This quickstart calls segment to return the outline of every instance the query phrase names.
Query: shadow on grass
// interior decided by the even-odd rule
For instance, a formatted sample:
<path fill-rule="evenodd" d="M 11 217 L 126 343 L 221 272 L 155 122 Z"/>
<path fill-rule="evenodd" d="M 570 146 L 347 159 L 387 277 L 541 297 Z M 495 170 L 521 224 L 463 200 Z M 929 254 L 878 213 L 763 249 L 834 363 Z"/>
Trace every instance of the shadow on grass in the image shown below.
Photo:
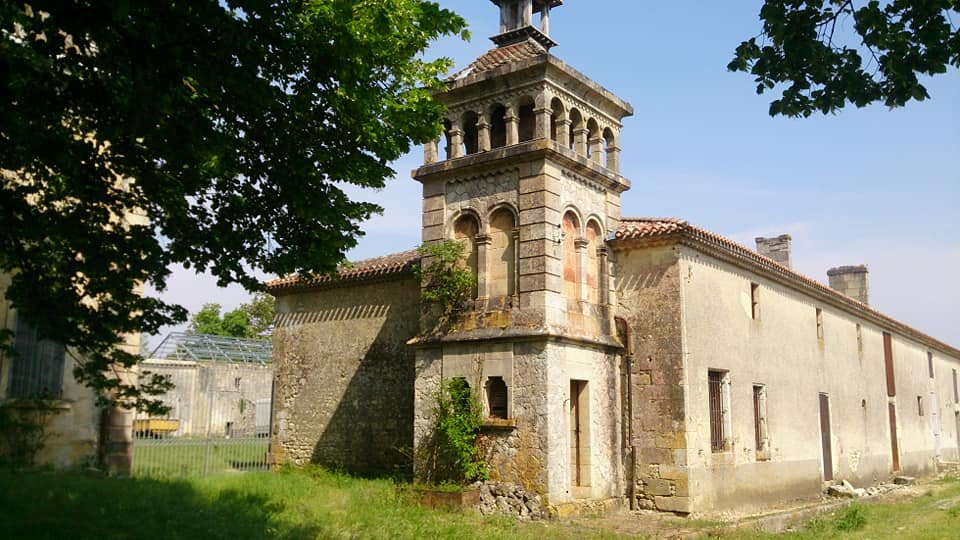
<path fill-rule="evenodd" d="M 277 519 L 283 505 L 262 495 L 228 489 L 201 491 L 190 483 L 180 480 L 128 479 L 108 479 L 72 473 L 0 470 L 0 520 L 3 538 L 44 539 L 107 539 L 150 538 L 177 539 L 316 538 L 321 531 L 315 528 L 288 524 Z"/>

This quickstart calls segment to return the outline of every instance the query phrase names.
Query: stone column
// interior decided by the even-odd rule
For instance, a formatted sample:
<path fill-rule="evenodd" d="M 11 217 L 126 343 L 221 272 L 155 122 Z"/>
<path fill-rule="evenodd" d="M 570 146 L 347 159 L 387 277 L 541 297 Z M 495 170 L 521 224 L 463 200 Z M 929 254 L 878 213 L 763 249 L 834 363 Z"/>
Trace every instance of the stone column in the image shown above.
<path fill-rule="evenodd" d="M 520 0 L 520 17 L 521 19 L 520 23 L 520 27 L 531 26 L 532 24 L 533 6 L 533 0 Z"/>
<path fill-rule="evenodd" d="M 621 149 L 619 146 L 611 145 L 607 147 L 607 163 L 606 167 L 610 170 L 619 174 L 620 170 L 620 157 Z"/>
<path fill-rule="evenodd" d="M 589 148 L 589 159 L 603 166 L 603 139 L 598 137 L 588 140 Z"/>
<path fill-rule="evenodd" d="M 477 249 L 477 294 L 480 305 L 485 305 L 485 301 L 488 296 L 487 287 L 487 253 L 488 249 L 493 239 L 488 235 L 482 234 L 478 234 L 475 238 Z"/>
<path fill-rule="evenodd" d="M 438 161 L 438 140 L 428 141 L 424 146 L 424 164 L 430 164 L 434 163 Z"/>
<path fill-rule="evenodd" d="M 519 269 L 520 263 L 520 228 L 518 227 L 511 230 L 511 235 L 514 247 L 514 277 L 513 300 L 513 307 L 519 307 L 519 293 L 520 285 L 519 281 L 520 273 Z"/>
<path fill-rule="evenodd" d="M 548 107 L 534 109 L 534 112 L 536 123 L 534 139 L 544 138 L 549 139 L 550 137 L 550 133 L 552 113 L 552 109 Z"/>
<path fill-rule="evenodd" d="M 549 25 L 550 7 L 550 3 L 548 2 L 543 5 L 541 13 L 541 30 L 543 34 L 549 36 Z"/>
<path fill-rule="evenodd" d="M 448 151 L 449 158 L 452 159 L 458 158 L 463 156 L 463 132 L 459 120 L 452 123 L 452 126 L 448 133 L 449 133 L 450 147 Z"/>
<path fill-rule="evenodd" d="M 483 113 L 479 115 L 477 126 L 478 130 L 478 152 L 485 152 L 491 150 L 491 144 L 490 131 L 491 125 L 488 118 L 489 114 L 487 113 Z"/>
<path fill-rule="evenodd" d="M 579 155 L 584 156 L 589 158 L 588 153 L 587 140 L 588 130 L 585 128 L 578 128 L 573 131 L 574 139 L 574 151 Z"/>
<path fill-rule="evenodd" d="M 511 104 L 507 109 L 504 119 L 506 124 L 506 146 L 516 145 L 519 141 L 519 117 L 517 113 L 517 107 L 515 104 Z"/>
<path fill-rule="evenodd" d="M 562 148 L 570 148 L 570 126 L 572 121 L 566 118 L 563 118 L 557 121 L 557 142 Z"/>
<path fill-rule="evenodd" d="M 579 300 L 585 301 L 588 300 L 587 267 L 587 249 L 589 245 L 589 241 L 584 238 L 579 238 L 574 241 L 574 245 L 577 256 L 577 262 L 579 266 L 580 280 L 579 286 L 580 292 L 580 296 Z"/>
<path fill-rule="evenodd" d="M 608 264 L 609 252 L 607 246 L 601 246 L 597 248 L 598 272 L 598 289 L 599 294 L 598 303 L 601 305 L 606 306 L 610 304 L 609 283 L 609 268 Z"/>

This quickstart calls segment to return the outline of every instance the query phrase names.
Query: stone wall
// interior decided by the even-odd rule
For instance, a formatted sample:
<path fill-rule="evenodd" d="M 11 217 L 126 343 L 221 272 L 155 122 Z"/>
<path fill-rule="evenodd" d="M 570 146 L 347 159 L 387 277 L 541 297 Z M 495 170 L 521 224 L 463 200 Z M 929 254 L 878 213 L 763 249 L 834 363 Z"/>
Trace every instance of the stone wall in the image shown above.
<path fill-rule="evenodd" d="M 355 283 L 348 287 L 307 290 L 280 294 L 276 301 L 277 314 L 274 342 L 275 392 L 272 434 L 274 458 L 277 463 L 305 464 L 311 462 L 359 473 L 391 473 L 404 468 L 404 455 L 413 444 L 414 353 L 405 343 L 417 333 L 419 322 L 419 287 L 411 275 L 403 274 L 385 281 Z"/>
<path fill-rule="evenodd" d="M 683 355 L 681 297 L 681 277 L 678 248 L 667 246 L 616 252 L 619 301 L 617 312 L 626 322 L 633 355 L 630 375 L 632 414 L 628 428 L 633 433 L 627 451 L 632 457 L 633 486 L 628 486 L 638 506 L 668 511 L 689 512 L 691 491 L 687 474 L 687 448 L 684 398 L 686 383 Z"/>

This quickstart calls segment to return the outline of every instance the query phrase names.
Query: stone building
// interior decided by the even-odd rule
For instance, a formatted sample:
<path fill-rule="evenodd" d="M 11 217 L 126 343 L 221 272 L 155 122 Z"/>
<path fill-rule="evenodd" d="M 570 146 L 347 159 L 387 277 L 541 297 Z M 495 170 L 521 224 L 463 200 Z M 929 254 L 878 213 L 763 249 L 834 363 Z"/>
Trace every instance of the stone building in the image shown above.
<path fill-rule="evenodd" d="M 273 374 L 271 342 L 266 340 L 178 332 L 168 335 L 147 359 L 139 364 L 139 372 L 166 376 L 175 386 L 160 398 L 171 410 L 160 418 L 141 412 L 136 412 L 133 426 L 138 435 L 171 436 L 268 436 Z"/>
<path fill-rule="evenodd" d="M 621 121 L 633 113 L 632 106 L 550 54 L 549 15 L 559 0 L 499 0 L 501 32 L 492 38 L 496 47 L 450 78 L 447 91 L 437 96 L 447 107 L 444 140 L 426 145 L 424 164 L 411 174 L 423 187 L 423 243 L 457 238 L 468 246 L 467 264 L 478 276 L 474 303 L 447 332 L 435 332 L 421 317 L 420 290 L 413 271 L 421 262 L 416 250 L 358 262 L 331 276 L 290 276 L 268 283 L 278 302 L 274 353 L 276 390 L 272 448 L 277 462 L 314 462 L 364 472 L 388 471 L 402 463 L 405 450 L 422 443 L 430 430 L 436 390 L 443 379 L 462 376 L 482 398 L 488 421 L 482 432 L 493 479 L 524 485 L 555 505 L 607 499 L 676 513 L 758 507 L 784 500 L 818 496 L 826 482 L 846 479 L 863 485 L 901 473 L 928 474 L 943 460 L 958 460 L 960 404 L 957 387 L 960 351 L 869 308 L 865 266 L 831 269 L 830 288 L 790 270 L 790 236 L 757 240 L 757 252 L 679 219 L 621 218 L 620 196 L 631 184 L 619 173 Z"/>
<path fill-rule="evenodd" d="M 72 371 L 78 360 L 77 354 L 58 343 L 41 337 L 20 315 L 4 294 L 10 283 L 10 274 L 0 273 L 0 329 L 11 330 L 15 334 L 11 344 L 17 354 L 9 356 L 0 352 L 0 405 L 21 414 L 42 420 L 46 436 L 43 446 L 35 456 L 35 464 L 60 468 L 78 468 L 86 466 L 102 466 L 111 472 L 125 474 L 130 472 L 131 432 L 132 413 L 119 407 L 104 408 L 97 405 L 97 397 L 94 391 L 74 378 Z M 53 413 L 37 415 L 29 399 L 39 397 L 49 400 Z M 123 346 L 129 352 L 139 352 L 140 334 L 126 336 Z M 12 433 L 0 433 L 0 460 L 12 442 L 16 435 Z"/>

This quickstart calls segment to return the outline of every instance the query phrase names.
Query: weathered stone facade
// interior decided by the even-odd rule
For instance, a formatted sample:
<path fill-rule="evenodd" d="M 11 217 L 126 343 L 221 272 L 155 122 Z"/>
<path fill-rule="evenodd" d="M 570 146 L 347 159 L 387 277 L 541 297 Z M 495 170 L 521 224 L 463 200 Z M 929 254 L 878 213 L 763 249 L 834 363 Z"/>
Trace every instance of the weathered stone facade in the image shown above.
<path fill-rule="evenodd" d="M 275 443 L 271 446 L 275 462 L 301 464 L 316 462 L 335 468 L 367 473 L 393 473 L 404 461 L 404 452 L 409 452 L 413 439 L 413 417 L 414 353 L 405 343 L 418 331 L 419 309 L 419 289 L 409 272 L 403 272 L 388 279 L 365 281 L 346 288 L 335 284 L 304 291 L 296 289 L 277 291 L 277 315 L 274 334 L 274 421 L 272 435 Z"/>
<path fill-rule="evenodd" d="M 506 18 L 495 48 L 452 77 L 438 99 L 447 106 L 444 140 L 426 144 L 424 165 L 412 172 L 423 187 L 423 243 L 454 239 L 468 247 L 466 263 L 478 276 L 474 302 L 448 326 L 437 329 L 419 307 L 418 284 L 408 277 L 406 265 L 429 262 L 401 256 L 357 263 L 332 281 L 291 277 L 271 283 L 282 319 L 275 337 L 278 397 L 273 444 L 278 459 L 300 463 L 310 460 L 362 470 L 375 452 L 378 465 L 390 463 L 389 446 L 404 438 L 417 448 L 431 435 L 436 392 L 444 380 L 461 376 L 482 399 L 488 419 L 479 437 L 493 480 L 517 485 L 552 508 L 628 505 L 682 513 L 754 506 L 819 494 L 826 477 L 864 483 L 889 477 L 896 469 L 923 474 L 934 470 L 937 459 L 957 459 L 960 401 L 950 379 L 960 367 L 959 351 L 790 270 L 790 236 L 757 240 L 761 255 L 679 219 L 621 218 L 620 194 L 631 186 L 619 173 L 621 120 L 632 113 L 631 106 L 546 52 L 553 43 L 542 30 L 520 23 L 533 7 L 547 11 L 561 2 L 502 0 Z M 372 294 L 390 306 L 366 322 L 308 316 L 310 312 L 350 309 Z M 389 392 L 396 405 L 390 412 L 355 406 L 356 397 Z M 932 401 L 938 419 L 956 418 L 957 430 L 917 414 L 915 398 Z M 399 361 L 375 360 L 376 377 L 361 368 L 370 351 Z M 506 403 L 495 402 L 491 388 L 506 389 Z M 388 438 L 372 439 L 377 428 L 391 428 Z M 343 409 L 352 429 L 334 421 Z M 371 274 L 385 280 L 373 285 L 363 279 Z M 888 409 L 900 430 L 891 433 Z M 891 455 L 891 439 L 899 444 L 895 460 Z"/>

